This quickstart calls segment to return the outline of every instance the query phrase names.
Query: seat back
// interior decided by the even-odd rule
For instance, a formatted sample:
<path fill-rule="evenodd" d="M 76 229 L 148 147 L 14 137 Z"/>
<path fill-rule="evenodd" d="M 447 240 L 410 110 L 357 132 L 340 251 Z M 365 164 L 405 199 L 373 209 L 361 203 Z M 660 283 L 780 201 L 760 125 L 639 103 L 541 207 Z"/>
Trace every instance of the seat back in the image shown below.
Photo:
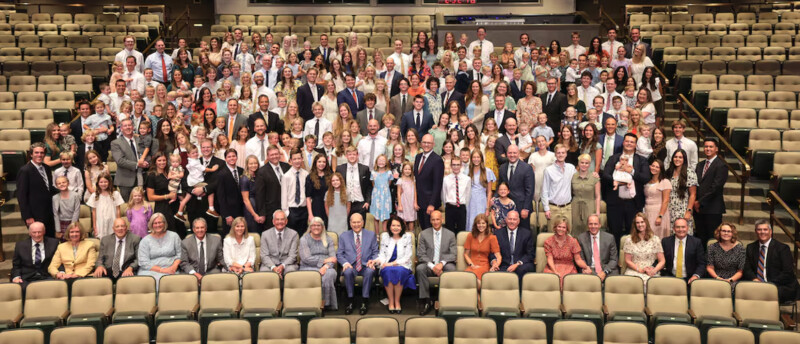
<path fill-rule="evenodd" d="M 787 130 L 783 132 L 782 145 L 782 151 L 800 151 L 800 130 Z"/>
<path fill-rule="evenodd" d="M 643 284 L 640 278 L 633 276 L 626 276 L 620 275 L 618 276 L 608 276 L 605 281 L 605 287 L 603 292 L 605 305 L 607 307 L 609 316 L 612 317 L 618 312 L 643 312 L 645 304 L 645 300 Z"/>
<path fill-rule="evenodd" d="M 31 92 L 36 91 L 36 79 L 34 76 L 26 75 L 19 75 L 13 76 L 9 79 L 9 92 Z"/>
<path fill-rule="evenodd" d="M 736 311 L 744 321 L 755 321 L 764 320 L 774 322 L 780 322 L 780 313 L 777 288 L 774 284 L 766 283 L 760 283 L 749 281 L 742 281 L 736 284 L 735 297 L 734 303 Z"/>
<path fill-rule="evenodd" d="M 0 286 L 0 323 L 8 323 L 10 322 L 23 313 L 22 290 L 20 284 L 12 283 L 2 283 Z M 0 124 L 6 120 L 4 119 L 0 119 Z"/>
<path fill-rule="evenodd" d="M 789 125 L 789 114 L 787 110 L 783 109 L 763 109 L 759 111 L 759 115 L 758 122 L 759 128 L 770 129 L 786 129 Z"/>
<path fill-rule="evenodd" d="M 311 320 L 308 325 L 306 344 L 351 344 L 350 332 L 351 328 L 349 321 L 344 318 L 322 318 L 318 317 Z"/>
<path fill-rule="evenodd" d="M 682 279 L 671 277 L 662 277 L 647 280 L 647 294 L 646 296 L 647 306 L 653 314 L 662 314 L 666 313 L 685 314 L 689 307 L 686 286 L 686 282 Z"/>
<path fill-rule="evenodd" d="M 464 246 L 467 238 L 470 234 L 470 232 L 463 231 L 458 233 L 456 237 L 457 241 L 457 252 L 456 271 L 464 271 L 466 268 L 466 262 L 464 258 Z"/>
<path fill-rule="evenodd" d="M 455 271 L 443 273 L 440 278 L 440 289 L 439 304 L 440 310 L 454 309 L 467 310 L 477 310 L 477 303 L 478 299 L 477 290 L 477 280 L 475 275 L 471 272 Z"/>
<path fill-rule="evenodd" d="M 124 277 L 119 279 L 116 284 L 114 308 L 116 312 L 150 312 L 156 304 L 156 292 L 155 279 L 150 276 L 132 276 L 130 277 Z"/>
<path fill-rule="evenodd" d="M 159 312 L 164 312 L 183 311 L 190 312 L 198 303 L 198 291 L 197 278 L 193 275 L 165 275 L 159 280 L 158 301 Z"/>
<path fill-rule="evenodd" d="M 621 322 L 610 322 L 605 325 L 603 333 L 604 340 L 603 341 L 604 344 L 648 344 L 648 332 L 647 328 L 644 324 L 631 322 Z"/>
<path fill-rule="evenodd" d="M 563 282 L 562 303 L 568 315 L 578 310 L 587 310 L 595 312 L 600 312 L 602 308 L 602 283 L 599 277 L 595 275 L 573 274 L 563 277 Z"/>
<path fill-rule="evenodd" d="M 518 311 L 520 302 L 519 279 L 515 273 L 507 272 L 492 272 L 482 275 L 481 300 L 484 312 L 492 311 L 497 309 Z"/>
<path fill-rule="evenodd" d="M 310 308 L 314 309 L 321 308 L 322 302 L 321 277 L 318 271 L 295 271 L 286 274 L 284 278 L 284 296 L 283 294 L 284 309 Z"/>
<path fill-rule="evenodd" d="M 199 323 L 194 321 L 172 321 L 170 322 L 163 322 L 158 327 L 156 338 L 156 343 L 171 344 L 201 344 L 201 331 Z"/>
<path fill-rule="evenodd" d="M 712 56 L 712 60 L 708 61 L 704 61 L 702 64 L 702 72 L 706 74 L 710 74 L 716 76 L 720 76 L 727 73 L 727 64 L 723 61 L 718 60 L 714 60 L 713 54 Z"/>
<path fill-rule="evenodd" d="M 106 314 L 113 308 L 113 290 L 112 281 L 107 278 L 93 278 L 91 279 L 79 279 L 73 282 L 70 308 L 71 316 L 78 316 L 92 314 Z"/>
<path fill-rule="evenodd" d="M 716 76 L 709 74 L 697 74 L 692 77 L 691 91 L 706 91 L 717 90 L 717 80 Z"/>
<path fill-rule="evenodd" d="M 387 317 L 376 317 L 374 318 L 363 318 L 359 319 L 356 325 L 356 344 L 399 344 L 399 325 L 396 319 Z"/>
<path fill-rule="evenodd" d="M 759 344 L 776 344 L 795 343 L 800 342 L 800 333 L 787 331 L 762 331 L 759 337 Z"/>
<path fill-rule="evenodd" d="M 20 110 L 0 110 L 0 129 L 18 129 L 22 128 L 22 115 Z M 0 313 L 2 309 L 0 306 Z"/>
<path fill-rule="evenodd" d="M 251 329 L 248 321 L 239 319 L 225 319 L 221 320 L 212 321 L 208 327 L 208 337 L 206 343 L 209 344 L 251 344 Z"/>
<path fill-rule="evenodd" d="M 0 141 L 5 150 L 18 151 L 27 151 L 31 144 L 30 131 L 26 129 L 5 129 L 0 131 Z"/>
<path fill-rule="evenodd" d="M 754 129 L 750 132 L 748 148 L 752 151 L 763 150 L 777 151 L 780 150 L 780 131 L 773 129 Z"/>
<path fill-rule="evenodd" d="M 442 318 L 416 317 L 407 319 L 404 326 L 404 344 L 448 344 L 447 322 Z"/>
<path fill-rule="evenodd" d="M 259 344 L 300 344 L 302 340 L 301 329 L 301 325 L 299 320 L 292 318 L 275 318 L 261 321 L 258 326 L 258 338 L 256 339 Z"/>
<path fill-rule="evenodd" d="M 755 344 L 755 339 L 753 333 L 748 329 L 728 327 L 715 327 L 708 330 L 707 338 L 707 344 Z"/>
<path fill-rule="evenodd" d="M 729 108 L 736 107 L 736 92 L 729 90 L 721 90 L 723 84 L 721 78 L 720 83 L 720 90 L 713 91 L 709 92 L 708 107 L 711 109 L 719 107 L 722 108 Z"/>
<path fill-rule="evenodd" d="M 558 275 L 550 273 L 527 273 L 523 278 L 521 296 L 525 314 L 537 310 L 558 310 L 560 306 L 561 302 L 560 279 Z"/>
<path fill-rule="evenodd" d="M 692 284 L 690 302 L 690 308 L 698 317 L 711 316 L 730 317 L 733 311 L 733 306 L 731 297 L 730 284 L 724 281 L 708 279 L 700 279 L 694 281 Z"/>
<path fill-rule="evenodd" d="M 241 300 L 244 310 L 253 309 L 266 309 L 278 311 L 281 299 L 280 278 L 277 273 L 271 272 L 257 272 L 244 275 L 242 279 L 242 285 Z"/>
<path fill-rule="evenodd" d="M 537 235 L 535 256 L 536 262 L 536 272 L 540 273 L 544 271 L 544 267 L 546 264 L 546 256 L 544 250 L 544 242 L 554 234 L 551 232 L 542 232 Z"/>
<path fill-rule="evenodd" d="M 652 46 L 650 46 L 654 49 L 661 49 L 666 47 L 670 47 L 674 45 L 673 38 L 671 35 L 658 34 L 653 36 L 651 42 Z"/>
<path fill-rule="evenodd" d="M 0 333 L 0 344 L 18 344 L 22 343 L 31 344 L 41 344 L 45 343 L 43 330 L 38 329 L 19 329 L 17 330 L 8 330 Z"/>
<path fill-rule="evenodd" d="M 200 303 L 202 309 L 221 309 L 233 311 L 238 305 L 240 301 L 239 294 L 239 280 L 237 275 L 233 274 L 223 274 L 210 274 L 204 277 L 201 284 Z"/>
<path fill-rule="evenodd" d="M 131 323 L 129 324 L 116 324 L 106 327 L 104 335 L 104 344 L 150 344 L 148 324 L 140 323 Z"/>
<path fill-rule="evenodd" d="M 581 320 L 558 320 L 553 326 L 553 344 L 594 344 L 598 342 L 596 326 L 592 322 Z"/>
<path fill-rule="evenodd" d="M 42 92 L 59 91 L 63 91 L 65 88 L 64 82 L 64 77 L 59 75 L 43 75 L 38 78 L 38 83 L 37 90 Z"/>
<path fill-rule="evenodd" d="M 732 61 L 736 59 L 736 51 L 734 47 L 724 46 L 719 46 L 717 47 L 713 47 L 712 50 L 711 59 L 713 60 L 728 61 Z"/>
<path fill-rule="evenodd" d="M 541 320 L 529 319 L 509 319 L 504 323 L 503 338 L 503 344 L 547 344 L 547 332 L 545 323 Z"/>
<path fill-rule="evenodd" d="M 97 339 L 97 336 L 95 328 L 90 326 L 71 326 L 67 327 L 55 328 L 51 333 L 49 343 L 52 344 L 61 344 L 84 343 L 96 343 Z"/>
<path fill-rule="evenodd" d="M 800 176 L 800 170 L 798 170 L 797 166 L 800 166 L 800 152 L 777 152 L 774 157 L 773 168 L 773 172 L 776 176 L 781 177 L 795 177 Z"/>
<path fill-rule="evenodd" d="M 746 90 L 759 91 L 770 91 L 774 90 L 774 86 L 773 77 L 769 75 L 751 75 L 746 78 Z"/>
<path fill-rule="evenodd" d="M 69 295 L 67 289 L 67 283 L 62 280 L 48 280 L 34 282 L 29 284 L 26 289 L 24 308 L 25 317 L 30 319 L 41 318 L 56 318 L 60 317 L 67 312 Z"/>
<path fill-rule="evenodd" d="M 456 319 L 454 330 L 454 344 L 498 344 L 497 332 L 497 328 L 494 321 L 492 319 L 484 318 L 462 318 L 457 320 Z"/>
<path fill-rule="evenodd" d="M 701 344 L 700 332 L 698 328 L 692 325 L 678 324 L 662 324 L 655 328 L 655 342 L 661 344 Z"/>

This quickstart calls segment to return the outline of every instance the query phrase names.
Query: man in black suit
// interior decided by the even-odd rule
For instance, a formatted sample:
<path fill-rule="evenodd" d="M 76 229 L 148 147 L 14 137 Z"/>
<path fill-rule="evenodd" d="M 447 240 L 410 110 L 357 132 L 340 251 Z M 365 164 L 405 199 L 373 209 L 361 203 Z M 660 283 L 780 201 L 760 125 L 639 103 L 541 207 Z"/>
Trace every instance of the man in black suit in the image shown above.
<path fill-rule="evenodd" d="M 498 183 L 506 182 L 510 189 L 509 197 L 515 202 L 521 220 L 520 227 L 530 230 L 530 219 L 532 212 L 535 178 L 534 172 L 531 166 L 525 162 L 519 159 L 519 149 L 517 145 L 511 144 L 506 152 L 508 161 L 499 167 Z"/>
<path fill-rule="evenodd" d="M 535 255 L 534 240 L 530 230 L 520 227 L 520 215 L 515 211 L 511 211 L 507 214 L 506 221 L 506 227 L 498 230 L 495 233 L 500 250 L 502 261 L 498 266 L 492 255 L 492 266 L 489 271 L 504 271 L 516 273 L 521 283 L 525 274 L 529 272 L 535 272 Z"/>
<path fill-rule="evenodd" d="M 74 136 L 79 143 L 83 134 L 83 126 L 85 121 L 92 113 L 92 108 L 90 104 L 86 101 L 82 101 L 78 103 L 77 111 L 79 116 L 74 119 L 70 124 L 70 134 Z"/>
<path fill-rule="evenodd" d="M 424 105 L 425 101 L 422 95 L 418 95 L 413 98 L 413 109 L 404 114 L 401 120 L 400 127 L 402 136 L 405 138 L 407 131 L 412 128 L 417 130 L 418 135 L 426 133 L 435 125 L 433 117 L 431 113 L 424 109 Z"/>
<path fill-rule="evenodd" d="M 517 134 L 517 122 L 516 118 L 511 118 L 505 122 L 504 130 L 505 128 L 505 133 L 497 139 L 495 146 L 495 153 L 496 159 L 498 164 L 502 165 L 508 161 L 507 155 L 507 151 L 510 146 L 519 144 L 519 137 Z"/>
<path fill-rule="evenodd" d="M 190 200 L 187 205 L 189 221 L 193 222 L 197 217 L 203 217 L 208 224 L 208 231 L 214 233 L 218 233 L 217 224 L 217 216 L 212 215 L 209 210 L 208 198 L 207 194 L 216 192 L 218 181 L 218 174 L 225 166 L 225 162 L 213 155 L 213 145 L 211 141 L 207 139 L 200 142 L 201 152 L 200 162 L 210 168 L 217 166 L 217 172 L 208 172 L 204 173 L 204 181 L 207 185 L 204 187 L 198 187 L 190 188 L 186 182 L 186 178 L 184 178 L 183 185 L 184 190 L 191 190 Z M 215 209 L 219 209 L 219 203 L 220 197 L 215 196 L 216 204 L 213 205 Z"/>
<path fill-rule="evenodd" d="M 124 218 L 116 218 L 113 224 L 114 235 L 107 235 L 100 240 L 100 246 L 93 276 L 97 278 L 103 277 L 107 277 L 115 281 L 122 277 L 126 277 L 135 275 L 138 269 L 138 249 L 141 238 L 130 231 L 127 222 Z"/>
<path fill-rule="evenodd" d="M 225 151 L 225 165 L 218 170 L 217 174 L 218 184 L 215 197 L 219 199 L 219 210 L 220 214 L 223 219 L 223 229 L 220 234 L 225 237 L 229 231 L 233 219 L 244 215 L 244 205 L 239 185 L 239 182 L 244 172 L 242 168 L 236 166 L 238 155 L 235 149 L 230 148 Z M 261 232 L 260 228 L 253 228 L 252 231 L 256 232 Z"/>
<path fill-rule="evenodd" d="M 698 238 L 688 235 L 688 221 L 683 218 L 677 218 L 673 224 L 673 228 L 674 234 L 662 239 L 662 245 L 665 262 L 663 270 L 662 268 L 661 276 L 672 276 L 684 279 L 687 283 L 691 283 L 695 280 L 703 277 L 706 272 L 706 256 L 703 244 Z"/>
<path fill-rule="evenodd" d="M 22 240 L 17 242 L 15 246 L 11 276 L 11 282 L 22 284 L 23 292 L 29 282 L 41 280 L 52 279 L 47 270 L 51 262 L 53 256 L 59 244 L 58 240 L 52 237 L 45 237 L 45 225 L 40 222 L 32 222 L 28 228 L 30 240 Z"/>
<path fill-rule="evenodd" d="M 26 226 L 30 226 L 35 222 L 39 222 L 44 225 L 46 236 L 55 238 L 55 222 L 52 207 L 52 195 L 58 192 L 53 185 L 53 178 L 50 169 L 42 163 L 45 155 L 45 147 L 44 143 L 38 142 L 31 145 L 31 160 L 19 170 L 16 183 L 17 187 L 16 196 L 17 196 L 22 218 L 25 222 Z"/>
<path fill-rule="evenodd" d="M 379 77 L 385 80 L 387 85 L 389 88 L 389 94 L 390 98 L 395 96 L 400 92 L 399 83 L 404 78 L 402 73 L 394 70 L 395 62 L 393 58 L 389 57 L 386 60 L 386 66 L 387 70 L 381 73 L 380 73 Z"/>
<path fill-rule="evenodd" d="M 371 199 L 372 190 L 371 173 L 368 166 L 358 163 L 358 152 L 357 148 L 351 146 L 346 149 L 346 153 L 347 162 L 338 166 L 335 171 L 340 173 L 344 178 L 345 187 L 348 195 L 348 199 L 351 203 L 350 211 L 348 217 L 355 213 L 361 214 L 362 218 L 366 218 L 366 214 L 369 209 L 369 203 Z M 354 188 L 347 183 L 348 177 L 351 180 L 356 177 L 358 182 L 354 183 Z"/>
<path fill-rule="evenodd" d="M 486 121 L 490 118 L 494 118 L 499 128 L 499 132 L 501 135 L 506 133 L 505 125 L 506 121 L 510 118 L 516 118 L 515 114 L 505 109 L 505 96 L 496 93 L 493 99 L 496 109 L 487 113 L 484 115 L 482 127 L 486 128 Z"/>
<path fill-rule="evenodd" d="M 456 83 L 456 79 L 453 75 L 448 75 L 445 79 L 445 91 L 441 93 L 442 101 L 442 108 L 443 112 L 447 112 L 448 108 L 448 104 L 452 101 L 458 102 L 460 108 L 460 112 L 465 111 L 466 103 L 465 105 L 464 93 L 458 92 L 455 88 Z"/>
<path fill-rule="evenodd" d="M 291 168 L 288 164 L 280 161 L 281 151 L 277 146 L 271 145 L 267 148 L 267 163 L 258 169 L 255 179 L 256 185 L 256 211 L 259 216 L 255 219 L 258 224 L 267 225 L 272 223 L 273 213 L 277 210 L 281 209 L 281 177 Z"/>
<path fill-rule="evenodd" d="M 513 75 L 515 77 L 510 82 L 510 93 L 515 101 L 518 102 L 521 98 L 525 97 L 525 88 L 528 82 L 520 79 L 521 75 L 521 71 L 515 71 Z M 534 95 L 535 93 L 535 83 L 534 85 Z"/>
<path fill-rule="evenodd" d="M 724 185 L 727 179 L 728 170 L 722 158 L 718 158 L 718 144 L 716 140 L 707 138 L 704 142 L 704 152 L 706 155 L 706 162 L 700 163 L 696 166 L 696 172 L 699 183 L 697 190 L 696 200 L 693 206 L 694 213 L 693 217 L 695 221 L 695 235 L 702 240 L 704 247 L 709 239 L 712 238 L 715 230 L 722 222 L 722 216 L 725 212 L 725 206 L 723 196 Z"/>
<path fill-rule="evenodd" d="M 548 91 L 540 96 L 542 104 L 542 111 L 548 116 L 547 124 L 552 128 L 554 133 L 558 133 L 560 128 L 560 123 L 564 113 L 568 106 L 567 96 L 557 91 L 558 82 L 556 78 L 548 78 L 546 82 L 547 88 Z"/>
<path fill-rule="evenodd" d="M 440 208 L 441 204 L 441 194 L 444 172 L 444 164 L 442 158 L 433 151 L 434 140 L 432 135 L 426 133 L 422 138 L 421 143 L 423 152 L 416 155 L 414 163 L 414 168 L 415 182 L 417 193 L 417 203 L 419 207 L 417 214 L 421 228 L 427 228 L 431 226 L 430 217 L 434 210 Z"/>
<path fill-rule="evenodd" d="M 323 56 L 323 61 L 327 64 L 331 55 L 333 48 L 328 45 L 329 38 L 327 34 L 320 34 L 320 45 L 312 51 L 312 55 L 313 55 L 312 59 L 316 58 L 316 56 L 321 55 Z"/>
<path fill-rule="evenodd" d="M 269 111 L 270 102 L 268 95 L 262 95 L 258 97 L 259 111 L 250 114 L 247 120 L 247 123 L 249 138 L 255 137 L 255 121 L 260 118 L 264 120 L 267 125 L 266 133 L 276 132 L 280 135 L 284 134 L 285 129 L 279 115 L 276 113 Z M 233 140 L 237 139 L 236 133 L 234 133 Z"/>
<path fill-rule="evenodd" d="M 644 195 L 643 186 L 650 180 L 651 176 L 648 166 L 647 159 L 635 154 L 637 138 L 636 134 L 628 133 L 623 137 L 623 153 L 615 154 L 608 159 L 602 172 L 601 179 L 603 191 L 603 198 L 607 205 L 607 217 L 609 232 L 615 236 L 616 242 L 619 248 L 619 242 L 622 236 L 629 231 L 634 218 L 635 214 L 643 209 L 645 200 Z M 613 174 L 615 165 L 619 161 L 621 154 L 626 154 L 632 157 L 633 164 L 629 165 L 628 172 L 633 174 L 633 178 L 636 190 L 636 196 L 630 199 L 624 199 L 620 198 L 619 193 L 613 190 Z"/>
<path fill-rule="evenodd" d="M 297 89 L 296 99 L 300 116 L 306 121 L 313 119 L 314 115 L 312 110 L 312 106 L 314 102 L 320 101 L 324 93 L 324 89 L 322 85 L 317 85 L 316 80 L 319 72 L 317 68 L 311 67 L 306 73 L 307 83 Z"/>
<path fill-rule="evenodd" d="M 788 245 L 779 242 L 772 237 L 773 232 L 768 220 L 760 219 L 755 221 L 755 230 L 758 240 L 747 245 L 745 263 L 742 280 L 771 283 L 777 286 L 779 303 L 797 300 L 800 296 L 800 289 L 795 272 L 792 253 Z"/>

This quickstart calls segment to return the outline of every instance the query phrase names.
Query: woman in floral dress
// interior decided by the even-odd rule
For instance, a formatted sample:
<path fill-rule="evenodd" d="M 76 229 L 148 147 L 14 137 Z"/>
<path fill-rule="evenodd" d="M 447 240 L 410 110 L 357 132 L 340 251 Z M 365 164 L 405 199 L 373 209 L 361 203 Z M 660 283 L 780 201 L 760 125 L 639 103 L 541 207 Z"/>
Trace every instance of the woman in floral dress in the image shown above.
<path fill-rule="evenodd" d="M 625 254 L 625 262 L 627 269 L 624 274 L 625 275 L 640 277 L 643 281 L 645 288 L 649 278 L 660 276 L 660 272 L 665 263 L 665 260 L 661 243 L 661 238 L 655 235 L 650 227 L 646 217 L 643 213 L 637 213 L 634 218 L 633 228 L 629 237 L 625 238 L 622 249 Z"/>
<path fill-rule="evenodd" d="M 698 181 L 695 171 L 688 167 L 687 153 L 683 150 L 678 148 L 672 156 L 670 166 L 666 173 L 666 177 L 670 178 L 672 189 L 669 200 L 670 226 L 679 218 L 685 218 L 688 222 L 689 234 L 693 235 L 694 225 L 693 227 L 692 210 L 689 204 L 694 204 L 695 200 Z"/>

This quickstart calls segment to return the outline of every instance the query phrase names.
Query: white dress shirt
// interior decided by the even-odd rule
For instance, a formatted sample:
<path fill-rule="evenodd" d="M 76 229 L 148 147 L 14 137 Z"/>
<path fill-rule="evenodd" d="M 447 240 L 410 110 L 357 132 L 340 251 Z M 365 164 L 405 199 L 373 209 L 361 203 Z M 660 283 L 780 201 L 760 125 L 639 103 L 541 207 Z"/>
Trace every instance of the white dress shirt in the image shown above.
<path fill-rule="evenodd" d="M 126 65 L 126 60 L 128 56 L 134 56 L 136 60 L 136 70 L 143 74 L 144 68 L 144 59 L 143 54 L 139 52 L 134 49 L 129 51 L 123 48 L 120 52 L 115 55 L 114 61 L 122 63 L 123 66 Z"/>
<path fill-rule="evenodd" d="M 476 40 L 470 43 L 469 47 L 467 49 L 467 58 L 474 59 L 473 51 L 475 46 L 481 47 L 481 54 L 480 58 L 485 65 L 490 62 L 489 56 L 494 50 L 494 46 L 492 42 L 486 39 L 482 40 Z"/>
<path fill-rule="evenodd" d="M 395 71 L 397 71 L 406 77 L 408 74 L 408 70 L 411 63 L 411 59 L 410 55 L 403 53 L 399 53 L 395 52 L 388 57 L 392 58 L 395 64 Z M 389 74 L 387 71 L 387 75 Z"/>
<path fill-rule="evenodd" d="M 348 199 L 352 202 L 364 202 L 365 200 L 359 183 L 360 179 L 358 164 L 350 164 L 348 161 L 347 166 L 346 184 L 346 188 L 348 195 Z"/>
<path fill-rule="evenodd" d="M 263 166 L 265 162 L 267 157 L 267 153 L 266 151 L 269 146 L 269 143 L 266 134 L 262 139 L 257 135 L 248 140 L 245 145 L 246 156 L 254 155 L 259 161 L 260 166 Z M 262 153 L 261 147 L 263 141 L 263 155 L 264 159 L 261 159 Z"/>
<path fill-rule="evenodd" d="M 126 88 L 126 93 L 129 94 L 131 90 L 135 90 L 139 91 L 140 95 L 145 95 L 145 86 L 146 82 L 143 74 L 135 69 L 132 71 L 126 71 L 123 75 L 123 79 L 133 79 L 127 83 Z"/>
<path fill-rule="evenodd" d="M 585 88 L 581 85 L 578 85 L 577 92 L 578 98 L 584 102 L 588 108 L 592 105 L 595 97 L 600 94 L 599 90 L 591 85 L 587 88 Z"/>
<path fill-rule="evenodd" d="M 386 152 L 386 144 L 389 140 L 377 134 L 374 137 L 370 135 L 361 138 L 358 143 L 357 148 L 359 156 L 359 163 L 372 168 L 378 156 Z M 374 144 L 374 151 L 373 147 Z"/>
<path fill-rule="evenodd" d="M 444 177 L 442 191 L 442 200 L 445 204 L 466 206 L 469 202 L 470 196 L 471 181 L 469 176 L 462 173 L 456 174 L 452 173 Z M 456 197 L 456 177 L 458 180 L 458 197 Z"/>
<path fill-rule="evenodd" d="M 570 59 L 575 59 L 577 60 L 579 56 L 586 53 L 587 49 L 584 47 L 580 45 L 570 45 L 564 48 L 570 55 Z"/>
<path fill-rule="evenodd" d="M 305 123 L 305 126 L 303 134 L 304 137 L 310 135 L 317 135 L 317 148 L 321 148 L 323 145 L 323 137 L 324 133 L 333 131 L 331 122 L 323 117 L 311 119 Z M 318 121 L 319 123 L 319 130 L 317 134 L 315 134 L 315 128 Z"/>
<path fill-rule="evenodd" d="M 281 184 L 282 188 L 281 193 L 281 209 L 288 215 L 290 212 L 290 208 L 306 207 L 306 202 L 305 181 L 308 176 L 308 172 L 304 169 L 297 170 L 293 167 L 282 176 Z M 299 172 L 300 192 L 299 203 L 295 203 L 296 181 L 298 172 Z"/>
<path fill-rule="evenodd" d="M 612 59 L 617 56 L 617 52 L 620 47 L 623 47 L 623 43 L 615 40 L 616 41 L 607 41 L 602 43 L 601 46 L 602 50 L 603 50 L 609 53 L 610 59 Z"/>
<path fill-rule="evenodd" d="M 694 170 L 696 165 L 698 161 L 698 149 L 696 144 L 691 140 L 683 136 L 680 140 L 680 148 L 684 150 L 686 153 L 688 161 L 688 169 Z M 667 155 L 665 161 L 665 169 L 669 168 L 673 155 L 678 148 L 678 139 L 674 137 L 665 143 L 665 147 L 667 151 Z"/>
<path fill-rule="evenodd" d="M 84 184 L 83 176 L 80 170 L 76 167 L 72 166 L 68 169 L 62 166 L 58 168 L 52 173 L 53 179 L 52 183 L 55 188 L 55 181 L 58 177 L 62 176 L 66 176 L 69 182 L 69 190 L 78 194 L 81 195 L 83 194 Z"/>
<path fill-rule="evenodd" d="M 572 201 L 572 193 L 571 186 L 572 178 L 576 171 L 575 167 L 569 163 L 563 163 L 563 167 L 557 162 L 545 168 L 544 175 L 544 181 L 542 185 L 541 200 L 545 211 L 550 211 L 550 203 L 558 205 L 566 205 Z"/>

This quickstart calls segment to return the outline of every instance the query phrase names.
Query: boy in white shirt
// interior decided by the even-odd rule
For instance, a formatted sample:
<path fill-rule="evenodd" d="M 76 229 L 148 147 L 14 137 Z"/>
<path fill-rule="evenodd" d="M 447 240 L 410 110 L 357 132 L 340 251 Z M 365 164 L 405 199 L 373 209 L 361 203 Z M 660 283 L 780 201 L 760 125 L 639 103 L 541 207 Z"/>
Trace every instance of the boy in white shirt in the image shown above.
<path fill-rule="evenodd" d="M 236 56 L 235 61 L 239 63 L 241 68 L 241 73 L 252 73 L 255 63 L 255 59 L 253 55 L 249 51 L 249 46 L 246 42 L 242 42 L 240 46 L 242 51 Z"/>

